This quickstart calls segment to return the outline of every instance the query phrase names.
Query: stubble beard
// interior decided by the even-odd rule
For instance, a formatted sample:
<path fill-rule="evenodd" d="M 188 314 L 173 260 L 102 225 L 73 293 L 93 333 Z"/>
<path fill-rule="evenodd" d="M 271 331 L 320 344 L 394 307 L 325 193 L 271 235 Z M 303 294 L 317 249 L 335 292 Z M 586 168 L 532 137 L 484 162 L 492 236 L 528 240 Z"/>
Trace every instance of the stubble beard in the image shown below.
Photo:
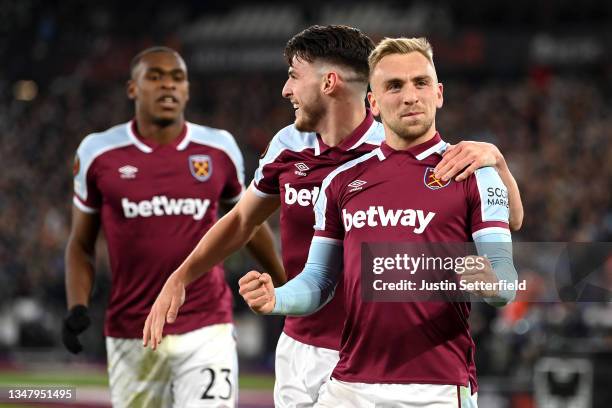
<path fill-rule="evenodd" d="M 301 112 L 300 117 L 296 117 L 295 124 L 296 129 L 303 132 L 311 132 L 316 131 L 317 126 L 326 113 L 326 109 L 324 107 L 321 103 L 313 103 L 310 107 L 304 106 L 300 107 Z"/>
<path fill-rule="evenodd" d="M 388 127 L 399 137 L 404 140 L 409 141 L 415 140 L 419 138 L 428 132 L 431 128 L 433 124 L 434 118 L 429 118 L 422 122 L 409 126 L 407 126 L 399 121 L 392 123 L 387 123 Z"/>

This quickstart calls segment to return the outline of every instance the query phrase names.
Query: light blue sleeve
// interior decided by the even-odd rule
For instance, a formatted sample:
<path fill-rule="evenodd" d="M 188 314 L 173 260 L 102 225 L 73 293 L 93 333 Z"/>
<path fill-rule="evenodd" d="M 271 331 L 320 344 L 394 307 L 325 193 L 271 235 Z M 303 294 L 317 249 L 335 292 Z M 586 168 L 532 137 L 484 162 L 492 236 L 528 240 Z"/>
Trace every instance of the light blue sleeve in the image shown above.
<path fill-rule="evenodd" d="M 332 299 L 338 281 L 342 271 L 343 257 L 343 247 L 335 243 L 312 241 L 307 261 L 303 271 L 293 279 L 275 290 L 276 304 L 271 314 L 292 315 L 307 315 L 315 312 Z"/>
<path fill-rule="evenodd" d="M 478 255 L 487 257 L 491 263 L 493 269 L 499 281 L 504 280 L 508 282 L 513 282 L 519 278 L 512 259 L 512 242 L 510 234 L 497 233 L 493 232 L 478 237 L 474 239 L 476 246 Z M 485 298 L 486 302 L 494 306 L 503 306 L 511 302 L 516 296 L 515 290 L 501 290 L 498 297 L 494 298 Z"/>

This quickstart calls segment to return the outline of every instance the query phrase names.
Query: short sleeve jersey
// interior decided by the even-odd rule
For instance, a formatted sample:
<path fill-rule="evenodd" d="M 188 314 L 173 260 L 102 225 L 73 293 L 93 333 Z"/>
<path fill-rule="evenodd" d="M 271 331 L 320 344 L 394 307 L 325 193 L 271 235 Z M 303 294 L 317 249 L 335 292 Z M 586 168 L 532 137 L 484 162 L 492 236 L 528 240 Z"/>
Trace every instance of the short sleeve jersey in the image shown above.
<path fill-rule="evenodd" d="M 315 207 L 316 220 L 314 241 L 335 242 L 343 246 L 344 258 L 343 284 L 347 317 L 342 336 L 339 362 L 332 375 L 336 379 L 352 382 L 377 383 L 413 383 L 471 385 L 475 389 L 474 347 L 469 328 L 469 303 L 460 302 L 363 302 L 361 287 L 361 244 L 376 242 L 469 242 L 475 237 L 492 232 L 509 234 L 507 191 L 494 168 L 482 168 L 463 182 L 442 182 L 432 174 L 447 145 L 437 133 L 433 139 L 404 151 L 395 151 L 384 143 L 377 149 L 338 168 L 323 181 L 321 193 Z"/>
<path fill-rule="evenodd" d="M 384 138 L 383 125 L 373 119 L 372 114 L 368 111 L 365 119 L 340 145 L 333 147 L 326 146 L 316 133 L 298 131 L 294 125 L 287 126 L 275 135 L 261 159 L 253 181 L 254 192 L 261 196 L 280 195 L 281 206 L 280 215 L 281 239 L 283 263 L 289 279 L 293 278 L 302 271 L 308 256 L 308 252 L 313 233 L 314 217 L 313 206 L 318 196 L 322 180 L 339 166 L 378 147 Z M 314 314 L 303 317 L 286 317 L 284 332 L 291 337 L 305 344 L 338 350 L 340 342 L 340 336 L 345 317 L 341 284 L 337 289 L 335 298 L 323 308 Z"/>
<path fill-rule="evenodd" d="M 134 121 L 86 137 L 79 146 L 75 160 L 74 205 L 85 213 L 99 213 L 108 248 L 112 278 L 111 294 L 105 320 L 105 335 L 122 338 L 139 338 L 147 315 L 168 276 L 176 269 L 197 244 L 203 235 L 216 222 L 219 202 L 235 203 L 241 195 L 244 181 L 243 158 L 233 137 L 227 131 L 186 123 L 181 134 L 170 144 L 156 145 L 138 135 Z M 175 323 L 164 327 L 164 334 L 184 333 L 207 325 L 232 321 L 232 296 L 224 278 L 222 266 L 217 264 L 212 270 L 188 286 L 186 300 Z"/>

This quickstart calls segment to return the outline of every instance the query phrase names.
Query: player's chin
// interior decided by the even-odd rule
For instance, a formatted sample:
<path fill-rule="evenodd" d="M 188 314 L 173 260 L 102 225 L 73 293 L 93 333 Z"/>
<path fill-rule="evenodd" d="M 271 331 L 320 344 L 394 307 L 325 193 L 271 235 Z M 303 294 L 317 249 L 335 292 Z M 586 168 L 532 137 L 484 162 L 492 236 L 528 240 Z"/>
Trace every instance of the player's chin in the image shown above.
<path fill-rule="evenodd" d="M 158 110 L 154 116 L 155 122 L 160 123 L 166 123 L 168 124 L 173 123 L 179 120 L 182 114 L 182 110 L 176 109 L 171 110 L 167 109 L 165 110 Z"/>
<path fill-rule="evenodd" d="M 314 131 L 314 127 L 307 118 L 301 117 L 296 117 L 296 119 L 294 123 L 295 128 L 299 131 L 304 132 L 310 132 Z"/>

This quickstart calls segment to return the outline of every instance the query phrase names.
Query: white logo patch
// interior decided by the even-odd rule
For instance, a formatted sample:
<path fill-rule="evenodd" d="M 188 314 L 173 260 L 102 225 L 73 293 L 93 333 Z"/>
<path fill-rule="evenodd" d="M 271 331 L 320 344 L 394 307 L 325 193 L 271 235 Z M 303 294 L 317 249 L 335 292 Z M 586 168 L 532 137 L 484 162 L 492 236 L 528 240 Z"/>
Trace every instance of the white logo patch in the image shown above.
<path fill-rule="evenodd" d="M 137 171 L 138 173 L 138 168 L 135 167 L 131 165 L 126 165 L 119 168 L 118 171 L 120 173 L 120 177 L 124 179 L 131 179 L 135 178 Z"/>
<path fill-rule="evenodd" d="M 301 162 L 294 164 L 297 169 L 295 172 L 296 175 L 305 176 L 307 176 L 307 173 L 305 173 L 309 168 L 305 163 Z"/>
<path fill-rule="evenodd" d="M 363 185 L 364 185 L 368 182 L 361 180 L 355 180 L 347 185 L 352 188 L 348 191 L 350 192 L 353 192 L 359 190 L 361 190 Z"/>

